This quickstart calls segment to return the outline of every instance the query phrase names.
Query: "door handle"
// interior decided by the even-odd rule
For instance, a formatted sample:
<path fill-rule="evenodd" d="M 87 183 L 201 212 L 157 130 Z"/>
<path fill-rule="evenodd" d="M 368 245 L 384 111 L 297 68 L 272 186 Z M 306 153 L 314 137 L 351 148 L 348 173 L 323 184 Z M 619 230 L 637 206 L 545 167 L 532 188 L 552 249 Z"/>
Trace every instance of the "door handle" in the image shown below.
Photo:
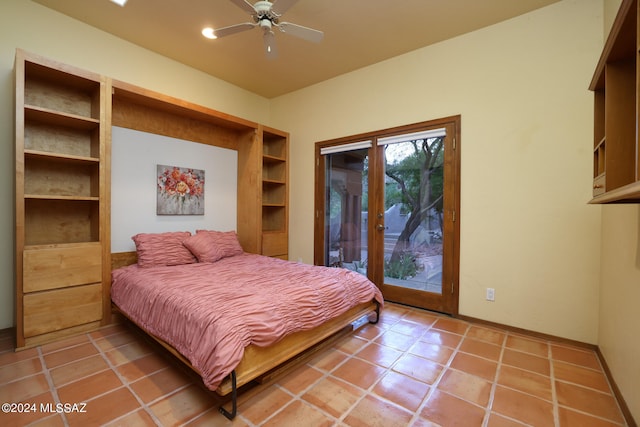
<path fill-rule="evenodd" d="M 382 224 L 378 224 L 377 226 L 377 230 L 382 231 L 386 229 L 386 227 Z"/>

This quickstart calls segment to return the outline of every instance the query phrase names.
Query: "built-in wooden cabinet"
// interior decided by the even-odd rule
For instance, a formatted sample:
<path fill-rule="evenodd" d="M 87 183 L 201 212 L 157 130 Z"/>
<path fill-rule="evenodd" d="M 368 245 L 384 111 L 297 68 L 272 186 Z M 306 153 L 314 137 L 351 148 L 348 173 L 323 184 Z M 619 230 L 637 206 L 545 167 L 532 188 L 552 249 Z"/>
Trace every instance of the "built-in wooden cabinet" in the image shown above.
<path fill-rule="evenodd" d="M 288 253 L 288 134 L 269 128 L 263 128 L 262 137 L 262 193 L 261 202 L 262 222 L 261 227 L 262 235 L 261 254 L 287 259 Z"/>
<path fill-rule="evenodd" d="M 599 61 L 589 88 L 594 92 L 593 194 L 592 203 L 640 203 L 640 154 L 637 130 L 640 111 L 638 107 L 640 81 L 638 64 L 640 60 L 639 50 L 640 42 L 638 31 L 638 22 L 640 18 L 637 0 L 623 0 Z"/>
<path fill-rule="evenodd" d="M 109 249 L 106 216 L 109 202 L 105 179 L 108 168 L 106 152 L 108 117 L 107 105 L 108 84 L 103 77 L 18 50 L 16 56 L 15 70 L 16 130 L 16 216 L 17 308 L 17 347 L 28 347 L 98 326 L 104 319 L 104 296 L 102 284 L 105 275 L 103 257 Z"/>
<path fill-rule="evenodd" d="M 288 259 L 288 163 L 289 137 L 288 133 L 264 126 L 258 126 L 255 140 L 250 144 L 245 144 L 238 147 L 238 232 L 241 244 L 246 251 L 284 259 Z"/>
<path fill-rule="evenodd" d="M 110 322 L 110 291 L 111 269 L 110 179 L 111 125 L 237 150 L 238 155 L 237 235 L 245 251 L 283 258 L 288 257 L 288 161 L 289 137 L 287 133 L 239 118 L 18 50 L 15 63 L 16 141 L 16 312 L 17 348 L 26 348 L 91 329 Z"/>

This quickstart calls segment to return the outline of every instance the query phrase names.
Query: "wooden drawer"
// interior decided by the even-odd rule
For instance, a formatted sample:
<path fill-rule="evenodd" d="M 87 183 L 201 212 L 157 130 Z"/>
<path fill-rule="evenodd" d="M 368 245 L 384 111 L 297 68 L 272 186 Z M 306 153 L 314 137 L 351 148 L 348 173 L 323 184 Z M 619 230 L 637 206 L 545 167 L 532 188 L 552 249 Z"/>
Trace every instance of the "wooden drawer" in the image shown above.
<path fill-rule="evenodd" d="M 595 178 L 594 177 L 593 186 L 593 195 L 594 197 L 604 193 L 606 189 L 606 174 L 602 174 Z"/>
<path fill-rule="evenodd" d="M 51 248 L 27 249 L 23 251 L 23 292 L 31 292 L 101 282 L 102 270 L 102 251 L 100 243 Z"/>
<path fill-rule="evenodd" d="M 288 238 L 287 233 L 276 233 L 272 232 L 270 233 L 263 233 L 262 238 L 262 254 L 268 256 L 273 256 L 284 255 L 288 253 Z"/>
<path fill-rule="evenodd" d="M 24 296 L 23 303 L 24 320 L 23 324 L 25 337 L 30 337 L 95 321 L 102 320 L 102 288 L 101 283 L 29 294 Z"/>

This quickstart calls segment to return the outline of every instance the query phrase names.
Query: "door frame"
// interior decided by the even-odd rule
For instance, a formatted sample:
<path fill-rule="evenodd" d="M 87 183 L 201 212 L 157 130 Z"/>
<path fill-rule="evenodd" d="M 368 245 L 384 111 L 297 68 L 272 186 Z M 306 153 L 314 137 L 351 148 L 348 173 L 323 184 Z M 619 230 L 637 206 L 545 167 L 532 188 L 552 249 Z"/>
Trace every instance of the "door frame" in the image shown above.
<path fill-rule="evenodd" d="M 449 241 L 445 238 L 446 251 L 450 264 L 447 272 L 443 271 L 442 295 L 427 297 L 428 309 L 453 315 L 458 315 L 459 295 L 460 227 L 460 153 L 461 115 L 456 115 L 437 119 L 334 139 L 316 142 L 315 147 L 314 238 L 314 265 L 327 265 L 324 256 L 325 208 L 325 173 L 326 167 L 325 156 L 319 151 L 323 148 L 342 145 L 358 141 L 369 140 L 373 141 L 373 146 L 370 150 L 370 164 L 375 164 L 372 175 L 369 176 L 369 188 L 370 206 L 379 207 L 383 204 L 383 200 L 376 200 L 375 194 L 382 194 L 383 179 L 378 175 L 384 171 L 384 157 L 379 155 L 380 151 L 375 142 L 378 138 L 415 132 L 428 127 L 447 127 L 447 137 L 451 132 L 453 153 L 445 161 L 445 168 L 450 179 L 445 181 L 445 191 L 451 198 L 445 202 L 443 213 L 444 218 L 445 236 L 453 236 Z M 381 254 L 375 254 L 375 248 L 381 247 L 380 240 L 384 238 L 384 233 L 375 232 L 376 222 L 371 218 L 368 225 L 368 244 L 370 261 Z M 384 283 L 384 271 L 381 265 L 369 263 L 368 276 L 375 284 Z M 399 296 L 393 286 L 382 286 L 385 298 L 412 305 Z M 425 292 L 403 288 L 402 292 L 411 297 L 419 292 L 421 300 L 425 298 Z"/>

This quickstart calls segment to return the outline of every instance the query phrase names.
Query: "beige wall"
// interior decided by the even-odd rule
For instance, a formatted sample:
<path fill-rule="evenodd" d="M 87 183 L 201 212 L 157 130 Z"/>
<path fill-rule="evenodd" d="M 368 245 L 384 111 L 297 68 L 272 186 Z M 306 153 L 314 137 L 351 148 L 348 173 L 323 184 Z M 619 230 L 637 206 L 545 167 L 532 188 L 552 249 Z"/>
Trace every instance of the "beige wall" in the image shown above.
<path fill-rule="evenodd" d="M 13 69 L 15 49 L 20 48 L 130 83 L 196 103 L 257 122 L 268 123 L 269 101 L 264 98 L 153 53 L 64 16 L 28 0 L 1 0 L 0 5 L 0 200 L 4 201 L 0 207 L 0 329 L 14 326 L 14 203 L 14 174 Z"/>
<path fill-rule="evenodd" d="M 291 259 L 313 262 L 313 148 L 316 141 L 458 114 L 462 117 L 460 314 L 590 343 L 597 342 L 600 259 L 600 207 L 586 205 L 591 196 L 592 95 L 587 89 L 602 46 L 602 2 L 598 0 L 567 0 L 512 20 L 383 62 L 273 100 L 272 107 L 274 124 L 288 129 L 292 133 L 291 201 Z M 485 302 L 486 287 L 495 288 L 496 302 Z"/>

